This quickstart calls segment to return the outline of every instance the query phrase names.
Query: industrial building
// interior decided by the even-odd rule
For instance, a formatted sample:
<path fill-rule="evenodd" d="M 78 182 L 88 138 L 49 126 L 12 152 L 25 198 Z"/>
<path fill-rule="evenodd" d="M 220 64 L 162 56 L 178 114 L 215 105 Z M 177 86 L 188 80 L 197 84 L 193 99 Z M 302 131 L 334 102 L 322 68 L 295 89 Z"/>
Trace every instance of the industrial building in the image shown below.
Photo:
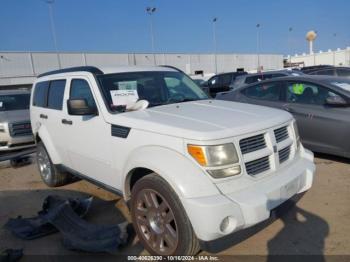
<path fill-rule="evenodd" d="M 287 58 L 288 61 L 291 61 L 292 64 L 298 64 L 302 66 L 326 65 L 343 66 L 350 66 L 350 47 L 348 47 L 344 49 L 337 48 L 339 49 L 325 51 L 311 52 L 308 54 L 302 53 L 304 54 L 297 54 L 293 56 Z"/>
<path fill-rule="evenodd" d="M 229 53 L 216 55 L 216 65 L 215 62 L 215 54 L 163 53 L 152 54 L 128 53 L 99 53 L 65 52 L 58 53 L 52 52 L 0 52 L 0 88 L 4 89 L 7 88 L 30 87 L 38 74 L 52 70 L 69 67 L 88 65 L 99 67 L 131 66 L 136 65 L 170 65 L 178 68 L 191 75 L 201 72 L 205 74 L 235 71 L 238 69 L 243 69 L 247 71 L 258 69 L 258 63 L 266 70 L 278 69 L 283 67 L 283 56 L 278 54 L 239 54 Z"/>

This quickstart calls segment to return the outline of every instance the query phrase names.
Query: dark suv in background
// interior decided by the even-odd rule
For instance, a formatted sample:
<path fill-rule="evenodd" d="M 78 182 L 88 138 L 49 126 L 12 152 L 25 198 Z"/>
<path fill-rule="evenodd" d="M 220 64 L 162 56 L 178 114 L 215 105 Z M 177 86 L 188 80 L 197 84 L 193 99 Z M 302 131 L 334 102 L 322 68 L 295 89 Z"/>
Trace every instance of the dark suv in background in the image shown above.
<path fill-rule="evenodd" d="M 215 75 L 208 80 L 207 82 L 202 84 L 201 86 L 203 87 L 207 87 L 209 90 L 210 96 L 215 97 L 217 93 L 221 92 L 225 92 L 230 90 L 230 87 L 238 76 L 246 75 L 248 73 L 244 71 L 238 71 L 236 72 L 224 73 Z"/>

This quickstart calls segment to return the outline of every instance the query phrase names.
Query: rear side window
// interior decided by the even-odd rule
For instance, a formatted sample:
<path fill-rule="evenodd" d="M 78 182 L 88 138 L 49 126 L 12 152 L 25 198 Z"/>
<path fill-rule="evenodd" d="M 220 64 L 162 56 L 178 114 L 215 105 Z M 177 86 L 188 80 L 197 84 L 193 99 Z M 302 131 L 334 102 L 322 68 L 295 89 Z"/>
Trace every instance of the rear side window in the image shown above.
<path fill-rule="evenodd" d="M 350 69 L 337 69 L 336 71 L 338 76 L 343 77 L 350 77 Z"/>
<path fill-rule="evenodd" d="M 231 84 L 232 78 L 232 74 L 225 74 L 221 76 L 222 85 L 225 86 L 229 86 Z"/>
<path fill-rule="evenodd" d="M 329 69 L 325 70 L 321 70 L 311 73 L 313 75 L 328 75 L 333 76 L 335 73 L 333 69 Z"/>
<path fill-rule="evenodd" d="M 49 82 L 47 81 L 43 82 L 39 82 L 35 85 L 33 101 L 33 106 L 42 107 L 46 107 L 47 103 L 47 97 L 49 85 Z"/>
<path fill-rule="evenodd" d="M 58 110 L 62 110 L 63 104 L 63 99 L 66 81 L 67 80 L 54 80 L 56 81 L 51 81 L 50 84 L 48 96 L 48 108 Z"/>
<path fill-rule="evenodd" d="M 274 82 L 272 83 L 263 83 L 249 87 L 243 90 L 242 93 L 246 96 L 254 99 L 272 101 L 279 101 L 280 99 L 280 91 L 281 83 L 279 82 Z"/>
<path fill-rule="evenodd" d="M 92 107 L 95 106 L 96 106 L 93 96 L 91 92 L 90 87 L 87 81 L 82 79 L 74 79 L 71 81 L 70 98 L 71 99 L 84 99 L 86 100 L 88 105 Z"/>

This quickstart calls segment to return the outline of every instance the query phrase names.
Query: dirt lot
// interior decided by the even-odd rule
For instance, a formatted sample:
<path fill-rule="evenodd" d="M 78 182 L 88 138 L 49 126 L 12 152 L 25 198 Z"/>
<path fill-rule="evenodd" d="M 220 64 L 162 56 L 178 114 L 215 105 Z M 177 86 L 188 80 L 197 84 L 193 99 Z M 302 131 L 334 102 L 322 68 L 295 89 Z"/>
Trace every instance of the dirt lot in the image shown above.
<path fill-rule="evenodd" d="M 256 227 L 234 235 L 227 240 L 218 254 L 223 255 L 237 255 L 300 254 L 335 255 L 345 255 L 350 254 L 350 162 L 342 159 L 333 158 L 328 156 L 318 156 L 316 160 L 317 166 L 317 172 L 313 188 L 300 199 L 295 207 L 291 208 L 278 219 L 270 220 Z M 8 162 L 1 162 L 0 167 L 0 227 L 11 217 L 21 215 L 25 217 L 34 215 L 40 210 L 43 199 L 50 194 L 57 194 L 77 197 L 85 195 L 92 195 L 96 197 L 88 216 L 88 221 L 104 224 L 112 224 L 122 222 L 130 219 L 126 206 L 119 197 L 84 181 L 80 181 L 57 189 L 48 188 L 41 182 L 35 164 L 15 169 L 10 168 Z M 7 231 L 0 228 L 0 249 L 7 248 L 23 248 L 25 255 L 34 254 L 51 255 L 76 254 L 77 252 L 67 250 L 62 246 L 60 234 L 55 234 L 39 239 L 28 241 L 19 240 Z M 127 246 L 120 249 L 121 254 L 136 255 L 146 253 L 135 237 Z M 206 251 L 201 254 L 208 254 Z"/>

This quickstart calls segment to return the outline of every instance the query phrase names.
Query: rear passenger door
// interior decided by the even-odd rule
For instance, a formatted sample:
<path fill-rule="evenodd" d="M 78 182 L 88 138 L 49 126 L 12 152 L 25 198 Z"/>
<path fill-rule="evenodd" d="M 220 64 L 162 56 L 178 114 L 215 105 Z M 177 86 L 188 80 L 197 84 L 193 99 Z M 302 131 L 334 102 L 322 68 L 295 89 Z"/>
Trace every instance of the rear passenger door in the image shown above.
<path fill-rule="evenodd" d="M 59 156 L 63 164 L 70 160 L 68 160 L 65 149 L 65 137 L 61 131 L 60 119 L 64 116 L 63 107 L 64 94 L 66 86 L 66 79 L 57 79 L 49 81 L 39 82 L 35 85 L 34 94 L 32 104 L 31 114 L 32 126 L 36 129 L 42 129 L 41 134 L 44 141 L 54 147 L 55 151 Z M 45 146 L 49 146 L 47 143 Z"/>

